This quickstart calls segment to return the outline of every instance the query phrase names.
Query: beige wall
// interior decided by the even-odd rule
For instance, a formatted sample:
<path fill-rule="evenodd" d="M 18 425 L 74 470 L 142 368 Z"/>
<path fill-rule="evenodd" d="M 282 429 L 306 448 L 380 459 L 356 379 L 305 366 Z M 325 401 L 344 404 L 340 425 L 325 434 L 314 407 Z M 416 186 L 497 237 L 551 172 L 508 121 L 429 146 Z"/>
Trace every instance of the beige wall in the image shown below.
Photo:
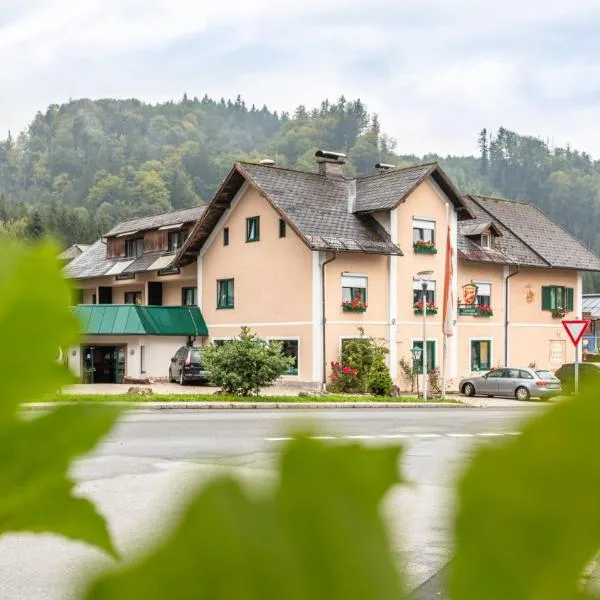
<path fill-rule="evenodd" d="M 186 343 L 187 337 L 155 336 L 90 336 L 79 346 L 69 348 L 68 364 L 70 369 L 77 377 L 81 377 L 82 371 L 82 351 L 85 346 L 96 345 L 100 346 L 117 345 L 126 347 L 125 364 L 125 376 L 137 379 L 146 377 L 158 379 L 167 379 L 170 360 L 177 350 Z M 145 347 L 145 372 L 141 374 L 140 346 Z"/>
<path fill-rule="evenodd" d="M 286 238 L 279 238 L 279 216 L 269 203 L 253 189 L 249 189 L 214 231 L 209 244 L 202 251 L 202 309 L 206 322 L 212 325 L 227 324 L 238 325 L 271 322 L 309 322 L 312 318 L 312 255 L 308 248 L 288 225 Z M 234 278 L 235 296 L 234 309 L 217 309 L 217 280 Z M 246 218 L 260 216 L 260 241 L 246 242 Z M 229 227 L 229 246 L 223 246 L 223 227 Z"/>

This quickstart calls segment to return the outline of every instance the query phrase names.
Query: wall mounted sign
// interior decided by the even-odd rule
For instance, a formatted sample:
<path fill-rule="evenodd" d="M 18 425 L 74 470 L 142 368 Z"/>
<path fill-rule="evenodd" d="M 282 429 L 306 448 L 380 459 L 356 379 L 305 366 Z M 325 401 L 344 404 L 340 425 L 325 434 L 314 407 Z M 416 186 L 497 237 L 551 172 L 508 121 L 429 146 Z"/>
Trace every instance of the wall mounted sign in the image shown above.
<path fill-rule="evenodd" d="M 473 283 L 462 285 L 462 296 L 463 302 L 458 304 L 458 314 L 462 316 L 471 316 L 478 315 L 479 311 L 475 303 L 477 295 L 477 286 Z"/>

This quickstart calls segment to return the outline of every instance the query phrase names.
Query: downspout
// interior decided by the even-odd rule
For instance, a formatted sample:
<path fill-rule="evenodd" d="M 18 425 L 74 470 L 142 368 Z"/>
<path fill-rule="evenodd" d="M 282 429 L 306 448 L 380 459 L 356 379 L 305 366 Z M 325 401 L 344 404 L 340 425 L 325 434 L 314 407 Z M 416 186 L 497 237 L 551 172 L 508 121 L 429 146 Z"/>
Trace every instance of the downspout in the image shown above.
<path fill-rule="evenodd" d="M 509 284 L 508 280 L 519 273 L 520 269 L 519 265 L 517 263 L 516 267 L 516 271 L 510 274 L 505 277 L 505 295 L 504 304 L 505 312 L 504 335 L 504 366 L 507 367 L 508 365 L 508 336 L 509 316 L 508 312 L 509 304 Z"/>
<path fill-rule="evenodd" d="M 334 261 L 337 257 L 337 253 L 335 251 L 332 257 L 321 264 L 321 284 L 322 318 L 322 389 L 325 390 L 326 384 L 326 375 L 327 371 L 326 366 L 327 362 L 326 357 L 326 304 L 325 281 L 325 269 L 326 265 Z"/>

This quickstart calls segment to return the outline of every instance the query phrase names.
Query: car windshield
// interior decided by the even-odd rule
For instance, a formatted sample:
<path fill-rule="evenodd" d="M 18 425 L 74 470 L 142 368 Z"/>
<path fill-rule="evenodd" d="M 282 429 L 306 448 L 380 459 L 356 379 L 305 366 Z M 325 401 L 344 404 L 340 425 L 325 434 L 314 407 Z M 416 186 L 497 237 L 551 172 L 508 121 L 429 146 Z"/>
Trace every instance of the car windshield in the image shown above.
<path fill-rule="evenodd" d="M 199 350 L 195 349 L 194 348 L 191 352 L 190 361 L 196 363 L 200 363 L 201 361 L 201 355 Z"/>
<path fill-rule="evenodd" d="M 540 379 L 553 379 L 555 378 L 554 374 L 547 370 L 536 370 L 535 372 Z"/>

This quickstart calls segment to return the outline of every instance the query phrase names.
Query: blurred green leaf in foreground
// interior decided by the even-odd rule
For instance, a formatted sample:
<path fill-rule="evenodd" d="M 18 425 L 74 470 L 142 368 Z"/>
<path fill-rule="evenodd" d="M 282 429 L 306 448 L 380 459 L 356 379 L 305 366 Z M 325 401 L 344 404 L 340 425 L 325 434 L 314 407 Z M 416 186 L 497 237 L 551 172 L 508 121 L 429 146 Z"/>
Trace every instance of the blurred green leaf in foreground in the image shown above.
<path fill-rule="evenodd" d="M 456 550 L 451 577 L 451 597 L 455 600 L 564 600 L 589 598 L 580 585 L 582 572 L 600 549 L 600 390 L 594 385 L 586 388 L 580 396 L 556 404 L 524 427 L 523 434 L 508 443 L 481 448 L 458 486 L 459 508 L 456 526 Z"/>
<path fill-rule="evenodd" d="M 105 576 L 91 586 L 87 600 L 163 600 L 399 600 L 403 597 L 401 584 L 380 512 L 380 503 L 385 492 L 398 481 L 399 449 L 328 445 L 306 438 L 299 438 L 286 445 L 280 460 L 280 478 L 274 489 L 266 489 L 261 496 L 250 496 L 231 478 L 216 479 L 206 487 L 190 505 L 172 536 L 163 542 L 154 553 L 132 566 Z"/>
<path fill-rule="evenodd" d="M 18 412 L 20 403 L 35 400 L 45 394 L 55 392 L 71 379 L 66 368 L 58 363 L 59 348 L 65 348 L 77 341 L 79 324 L 68 308 L 70 291 L 60 272 L 56 247 L 46 243 L 33 249 L 5 241 L 0 241 L 0 330 L 3 342 L 0 346 L 0 534 L 19 531 L 48 532 L 87 542 L 115 555 L 105 522 L 88 500 L 72 496 L 73 484 L 67 473 L 73 459 L 92 450 L 100 438 L 110 430 L 118 416 L 118 410 L 110 407 L 65 406 L 31 420 L 20 419 Z"/>

